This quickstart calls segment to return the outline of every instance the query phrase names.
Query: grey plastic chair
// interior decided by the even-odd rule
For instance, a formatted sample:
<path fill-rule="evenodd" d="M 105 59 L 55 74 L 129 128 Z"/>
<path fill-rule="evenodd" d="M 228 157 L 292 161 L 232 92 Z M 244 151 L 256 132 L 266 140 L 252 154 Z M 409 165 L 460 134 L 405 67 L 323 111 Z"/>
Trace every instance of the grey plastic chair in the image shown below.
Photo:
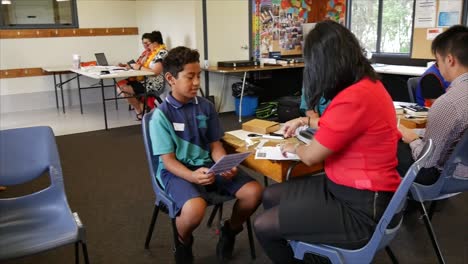
<path fill-rule="evenodd" d="M 415 103 L 416 103 L 416 91 L 418 83 L 419 83 L 420 77 L 412 77 L 407 80 L 408 93 L 410 102 Z"/>
<path fill-rule="evenodd" d="M 463 136 L 457 145 L 450 157 L 445 164 L 442 172 L 438 180 L 433 185 L 422 185 L 414 182 L 411 189 L 411 198 L 419 202 L 421 207 L 423 218 L 433 246 L 438 258 L 439 263 L 445 263 L 432 226 L 431 221 L 437 201 L 449 198 L 468 190 L 468 131 L 465 131 Z M 431 205 L 428 212 L 425 207 L 424 202 L 428 201 L 431 201 Z"/>
<path fill-rule="evenodd" d="M 311 253 L 326 257 L 330 259 L 332 263 L 352 263 L 358 264 L 371 263 L 377 251 L 381 249 L 385 248 L 394 263 L 398 262 L 388 246 L 397 233 L 403 221 L 403 216 L 397 225 L 393 227 L 389 227 L 393 217 L 404 209 L 408 192 L 420 169 L 427 159 L 431 156 L 434 149 L 432 140 L 429 140 L 423 149 L 421 157 L 410 167 L 391 200 L 378 223 L 370 240 L 365 246 L 359 249 L 345 249 L 323 244 L 313 244 L 297 241 L 289 241 L 296 259 L 303 259 L 306 253 Z"/>
<path fill-rule="evenodd" d="M 85 230 L 79 218 L 77 213 L 72 213 L 69 207 L 64 189 L 62 171 L 54 135 L 50 127 L 32 127 L 0 131 L 0 186 L 11 186 L 29 182 L 43 175 L 48 174 L 50 181 L 50 186 L 36 192 L 19 197 L 7 198 L 0 198 L 0 261 L 34 254 L 69 244 L 75 243 L 75 262 L 79 264 L 79 244 L 82 245 L 85 263 L 89 263 L 85 235 Z"/>

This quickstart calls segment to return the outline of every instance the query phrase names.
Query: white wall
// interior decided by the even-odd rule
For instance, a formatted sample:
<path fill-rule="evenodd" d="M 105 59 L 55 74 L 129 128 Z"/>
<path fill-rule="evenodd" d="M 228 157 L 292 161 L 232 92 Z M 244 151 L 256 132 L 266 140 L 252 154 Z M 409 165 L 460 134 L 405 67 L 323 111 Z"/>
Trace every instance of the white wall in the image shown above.
<path fill-rule="evenodd" d="M 13 39 L 0 39 L 0 69 L 23 68 L 30 68 L 52 66 L 71 65 L 71 54 L 81 54 L 82 61 L 95 60 L 94 53 L 99 52 L 105 52 L 110 63 L 121 61 L 125 62 L 137 55 L 140 45 L 140 37 L 132 35 L 119 36 L 77 37 L 49 38 Z M 15 111 L 48 108 L 55 107 L 55 100 L 52 75 L 32 77 L 0 79 L 0 113 Z M 95 27 L 136 27 L 136 20 L 135 1 L 121 1 L 77 0 L 78 17 L 80 28 Z M 76 81 L 66 87 L 66 105 L 77 105 L 77 90 L 68 90 L 76 87 Z M 101 100 L 97 88 L 84 92 L 84 103 L 93 103 Z M 91 83 L 83 79 L 84 85 Z"/>
<path fill-rule="evenodd" d="M 31 67 L 53 66 L 71 64 L 71 55 L 76 53 L 82 55 L 82 61 L 94 60 L 94 52 L 105 52 L 110 63 L 125 61 L 136 56 L 141 50 L 140 35 L 155 30 L 160 30 L 166 43 L 170 48 L 182 45 L 198 49 L 201 54 L 201 61 L 204 57 L 203 48 L 202 0 L 77 0 L 80 28 L 97 27 L 139 27 L 139 36 L 81 37 L 29 39 L 0 39 L 0 69 Z M 248 0 L 207 0 L 208 42 L 210 65 L 214 65 L 221 60 L 239 60 L 248 59 L 248 50 L 240 49 L 242 45 L 248 44 Z M 55 101 L 52 76 L 0 79 L 0 112 L 4 112 L 55 107 Z M 210 74 L 210 93 L 215 96 L 217 102 L 223 101 L 221 112 L 234 110 L 234 105 L 230 87 L 232 82 L 241 80 L 237 77 L 227 77 L 227 83 L 222 87 L 222 74 Z M 66 89 L 66 105 L 77 105 L 76 83 L 72 82 Z M 94 89 L 85 92 L 84 103 L 94 103 L 100 100 L 99 91 Z"/>

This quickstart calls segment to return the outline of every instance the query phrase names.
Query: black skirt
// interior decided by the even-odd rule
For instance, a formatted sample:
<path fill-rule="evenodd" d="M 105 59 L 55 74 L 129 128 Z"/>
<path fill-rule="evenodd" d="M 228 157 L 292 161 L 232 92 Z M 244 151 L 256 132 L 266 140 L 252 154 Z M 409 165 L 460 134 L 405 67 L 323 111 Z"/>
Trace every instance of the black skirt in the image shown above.
<path fill-rule="evenodd" d="M 285 187 L 282 193 L 279 210 L 280 228 L 284 238 L 290 240 L 297 240 L 312 243 L 321 243 L 344 248 L 355 249 L 364 246 L 370 239 L 379 220 L 393 195 L 393 192 L 376 192 L 352 188 L 334 183 L 323 174 L 295 178 L 285 183 Z"/>

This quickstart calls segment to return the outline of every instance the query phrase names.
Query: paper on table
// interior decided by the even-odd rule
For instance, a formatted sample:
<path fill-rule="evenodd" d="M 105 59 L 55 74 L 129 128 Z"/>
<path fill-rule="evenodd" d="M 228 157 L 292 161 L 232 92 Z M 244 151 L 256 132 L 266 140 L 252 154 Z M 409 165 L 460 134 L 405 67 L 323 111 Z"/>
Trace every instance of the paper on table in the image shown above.
<path fill-rule="evenodd" d="M 299 158 L 296 154 L 290 153 L 286 153 L 286 158 L 281 152 L 281 150 L 279 146 L 274 146 L 276 147 L 263 147 L 259 149 L 257 149 L 255 157 L 255 159 L 259 159 L 280 160 L 299 160 Z"/>
<path fill-rule="evenodd" d="M 237 166 L 246 158 L 252 153 L 250 152 L 245 152 L 241 153 L 238 153 L 226 155 L 224 156 L 219 160 L 211 167 L 207 173 L 213 173 L 217 174 L 225 172 Z"/>

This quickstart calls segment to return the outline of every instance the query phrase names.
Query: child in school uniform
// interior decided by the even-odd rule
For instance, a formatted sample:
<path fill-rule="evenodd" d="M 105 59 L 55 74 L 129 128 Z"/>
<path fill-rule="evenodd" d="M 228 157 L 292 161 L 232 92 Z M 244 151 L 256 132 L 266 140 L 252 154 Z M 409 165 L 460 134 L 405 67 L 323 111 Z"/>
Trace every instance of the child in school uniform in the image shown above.
<path fill-rule="evenodd" d="M 183 47 L 177 47 L 169 51 L 163 62 L 164 76 L 171 89 L 164 102 L 156 109 L 150 122 L 150 134 L 154 155 L 159 156 L 159 164 L 157 174 L 158 181 L 175 202 L 179 210 L 179 214 L 176 220 L 179 240 L 175 250 L 176 263 L 193 263 L 193 257 L 192 249 L 193 239 L 192 232 L 201 224 L 207 205 L 207 195 L 213 191 L 227 193 L 237 198 L 230 219 L 224 222 L 216 250 L 217 257 L 221 261 L 231 258 L 236 236 L 243 229 L 242 225 L 255 211 L 260 203 L 263 189 L 259 183 L 246 174 L 236 168 L 217 175 L 208 172 L 210 166 L 227 154 L 220 140 L 223 135 L 218 116 L 213 104 L 206 99 L 197 95 L 200 85 L 200 77 L 201 71 L 198 51 Z"/>

